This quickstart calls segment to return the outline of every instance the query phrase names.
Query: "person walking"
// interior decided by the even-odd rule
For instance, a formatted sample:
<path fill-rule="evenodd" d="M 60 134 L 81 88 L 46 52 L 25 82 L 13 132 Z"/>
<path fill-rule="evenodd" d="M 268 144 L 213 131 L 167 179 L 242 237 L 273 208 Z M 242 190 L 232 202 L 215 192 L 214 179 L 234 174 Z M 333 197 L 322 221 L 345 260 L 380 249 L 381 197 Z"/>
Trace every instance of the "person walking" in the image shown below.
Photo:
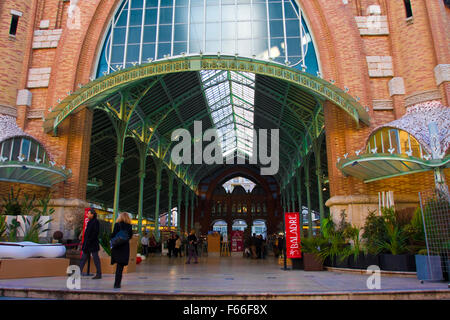
<path fill-rule="evenodd" d="M 148 255 L 148 251 L 149 239 L 146 232 L 142 237 L 141 239 L 142 249 L 142 253 L 146 258 Z"/>
<path fill-rule="evenodd" d="M 88 218 L 89 220 L 87 224 L 84 236 L 84 240 L 82 246 L 82 255 L 79 266 L 82 273 L 85 264 L 92 254 L 93 259 L 96 269 L 96 275 L 91 279 L 102 279 L 102 274 L 100 260 L 98 255 L 99 247 L 99 234 L 100 224 L 97 218 L 97 214 L 94 208 L 88 208 Z"/>
<path fill-rule="evenodd" d="M 157 243 L 154 235 L 152 233 L 149 239 L 149 250 L 151 254 L 151 256 L 154 256 L 156 252 L 157 247 Z"/>
<path fill-rule="evenodd" d="M 114 226 L 113 232 L 111 235 L 111 240 L 122 230 L 124 230 L 128 236 L 128 241 L 118 246 L 111 249 L 111 265 L 117 264 L 116 268 L 114 288 L 121 288 L 122 273 L 125 266 L 128 265 L 130 253 L 129 241 L 133 236 L 130 216 L 126 212 L 122 212 L 119 216 Z"/>
<path fill-rule="evenodd" d="M 174 251 L 175 257 L 178 257 L 178 254 L 181 258 L 181 245 L 182 243 L 179 235 L 176 235 L 175 245 L 175 249 Z"/>
<path fill-rule="evenodd" d="M 194 263 L 198 263 L 198 259 L 196 250 L 197 242 L 197 238 L 195 235 L 195 230 L 191 230 L 191 234 L 187 237 L 188 245 L 188 259 L 186 263 L 186 264 L 190 264 L 191 257 L 193 256 L 195 260 Z"/>
<path fill-rule="evenodd" d="M 253 233 L 253 234 L 250 240 L 251 242 L 251 247 L 252 259 L 256 259 L 257 258 L 257 254 L 256 250 L 257 246 L 257 240 L 256 233 Z"/>
<path fill-rule="evenodd" d="M 174 233 L 171 233 L 170 237 L 167 242 L 168 248 L 168 256 L 171 257 L 173 256 L 171 255 L 175 255 L 175 244 L 176 240 L 175 235 Z"/>

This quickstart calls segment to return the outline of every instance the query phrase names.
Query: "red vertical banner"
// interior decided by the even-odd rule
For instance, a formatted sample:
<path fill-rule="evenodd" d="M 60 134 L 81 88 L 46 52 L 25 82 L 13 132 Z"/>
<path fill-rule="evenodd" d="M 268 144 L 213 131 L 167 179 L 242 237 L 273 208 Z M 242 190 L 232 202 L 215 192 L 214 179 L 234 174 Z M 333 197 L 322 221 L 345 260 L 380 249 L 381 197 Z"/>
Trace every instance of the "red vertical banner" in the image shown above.
<path fill-rule="evenodd" d="M 85 231 L 87 227 L 87 223 L 89 222 L 88 213 L 90 209 L 91 208 L 85 208 L 85 210 L 83 222 L 82 238 L 81 243 L 81 248 L 84 242 L 84 239 Z M 82 254 L 82 250 L 79 251 L 81 251 L 80 256 L 80 258 Z"/>
<path fill-rule="evenodd" d="M 300 230 L 300 216 L 298 212 L 290 212 L 285 214 L 285 225 L 286 231 L 285 229 L 286 239 L 286 246 L 287 258 L 301 258 L 301 253 Z"/>
<path fill-rule="evenodd" d="M 231 236 L 232 252 L 242 252 L 244 248 L 243 247 L 243 231 L 234 230 L 231 232 Z"/>

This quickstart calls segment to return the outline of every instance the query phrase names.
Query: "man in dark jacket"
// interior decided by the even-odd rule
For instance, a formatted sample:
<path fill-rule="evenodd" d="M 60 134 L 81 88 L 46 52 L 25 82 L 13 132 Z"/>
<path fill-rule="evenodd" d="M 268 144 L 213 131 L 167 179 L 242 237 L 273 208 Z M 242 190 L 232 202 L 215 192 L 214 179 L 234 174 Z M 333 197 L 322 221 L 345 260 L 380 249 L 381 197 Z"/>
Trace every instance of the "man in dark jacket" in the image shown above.
<path fill-rule="evenodd" d="M 89 260 L 92 253 L 93 260 L 96 268 L 96 275 L 91 279 L 101 279 L 102 275 L 100 261 L 98 254 L 99 248 L 99 234 L 100 224 L 97 218 L 97 214 L 93 208 L 89 208 L 88 215 L 89 222 L 87 224 L 84 236 L 84 240 L 82 246 L 82 255 L 80 263 L 80 269 L 82 273 L 85 264 L 88 258 Z"/>

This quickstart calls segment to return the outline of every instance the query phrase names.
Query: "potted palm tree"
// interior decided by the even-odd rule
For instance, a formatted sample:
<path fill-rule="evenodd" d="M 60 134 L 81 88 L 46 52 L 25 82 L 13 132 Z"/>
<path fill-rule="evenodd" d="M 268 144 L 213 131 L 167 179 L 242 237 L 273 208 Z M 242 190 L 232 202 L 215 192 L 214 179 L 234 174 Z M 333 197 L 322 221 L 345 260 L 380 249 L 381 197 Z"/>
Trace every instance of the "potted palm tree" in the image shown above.
<path fill-rule="evenodd" d="M 380 254 L 381 252 L 380 259 L 381 269 L 392 271 L 406 271 L 415 272 L 416 268 L 413 254 L 407 254 L 407 242 L 408 238 L 406 233 L 403 228 L 399 226 L 395 218 L 395 213 L 394 209 L 391 208 L 383 210 L 384 224 L 384 228 L 386 232 L 386 239 L 377 239 L 376 245 Z"/>
<path fill-rule="evenodd" d="M 323 271 L 323 260 L 320 254 L 320 250 L 324 247 L 326 243 L 326 239 L 321 236 L 317 236 L 313 237 L 307 237 L 302 239 L 301 242 L 303 257 L 304 271 Z"/>
<path fill-rule="evenodd" d="M 345 210 L 341 214 L 341 222 L 337 228 L 331 218 L 325 218 L 322 223 L 322 232 L 323 236 L 326 240 L 320 251 L 320 255 L 324 261 L 325 265 L 340 268 L 348 268 L 348 254 L 346 254 L 349 246 L 345 240 L 344 231 L 349 225 L 345 220 Z"/>

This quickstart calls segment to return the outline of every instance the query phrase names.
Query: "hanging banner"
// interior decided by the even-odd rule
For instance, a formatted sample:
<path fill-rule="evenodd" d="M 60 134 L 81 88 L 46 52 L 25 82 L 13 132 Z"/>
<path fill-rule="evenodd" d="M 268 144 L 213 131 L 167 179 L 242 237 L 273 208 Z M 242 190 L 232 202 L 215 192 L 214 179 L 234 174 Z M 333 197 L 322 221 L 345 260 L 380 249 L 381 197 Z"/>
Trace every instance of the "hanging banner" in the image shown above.
<path fill-rule="evenodd" d="M 285 229 L 286 239 L 286 258 L 301 258 L 300 234 L 300 216 L 298 212 L 291 212 L 289 213 L 285 213 L 285 225 L 286 231 Z"/>
<path fill-rule="evenodd" d="M 82 236 L 81 245 L 81 249 L 84 242 L 84 239 L 85 231 L 87 227 L 87 223 L 89 222 L 88 213 L 90 209 L 91 208 L 85 208 L 85 210 L 83 222 Z M 82 255 L 82 250 L 80 250 L 80 259 Z"/>
<path fill-rule="evenodd" d="M 243 245 L 243 231 L 233 230 L 231 233 L 231 251 L 234 252 L 241 252 L 244 250 Z"/>

